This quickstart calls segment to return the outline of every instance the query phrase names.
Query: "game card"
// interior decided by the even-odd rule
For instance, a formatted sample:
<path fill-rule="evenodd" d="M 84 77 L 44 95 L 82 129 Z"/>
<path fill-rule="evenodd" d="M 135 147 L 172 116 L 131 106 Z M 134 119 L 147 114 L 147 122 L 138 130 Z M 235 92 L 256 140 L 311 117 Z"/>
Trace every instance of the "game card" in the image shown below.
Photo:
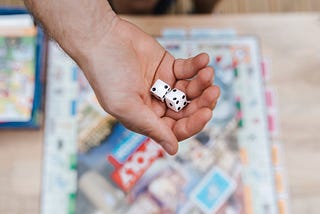
<path fill-rule="evenodd" d="M 197 185 L 195 189 L 191 194 L 192 200 L 206 213 L 215 213 L 229 198 L 235 189 L 235 182 L 221 170 L 219 168 L 215 168 L 207 174 L 201 182 Z"/>

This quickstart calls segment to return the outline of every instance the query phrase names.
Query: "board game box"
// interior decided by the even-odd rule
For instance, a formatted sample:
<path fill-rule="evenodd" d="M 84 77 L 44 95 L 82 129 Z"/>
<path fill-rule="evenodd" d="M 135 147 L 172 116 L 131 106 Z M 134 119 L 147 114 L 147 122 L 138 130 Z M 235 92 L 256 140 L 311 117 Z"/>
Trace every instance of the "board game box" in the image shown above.
<path fill-rule="evenodd" d="M 40 122 L 40 113 L 42 88 L 41 85 L 41 74 L 44 67 L 45 46 L 43 33 L 41 29 L 35 26 L 32 17 L 23 9 L 0 8 L 0 128 L 31 127 L 38 127 Z"/>

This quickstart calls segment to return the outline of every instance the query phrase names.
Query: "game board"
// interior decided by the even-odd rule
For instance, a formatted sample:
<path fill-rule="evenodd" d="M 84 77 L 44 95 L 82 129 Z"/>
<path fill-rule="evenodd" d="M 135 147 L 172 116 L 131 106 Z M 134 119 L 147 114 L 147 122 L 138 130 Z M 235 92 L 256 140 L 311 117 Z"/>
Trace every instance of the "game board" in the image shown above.
<path fill-rule="evenodd" d="M 200 39 L 196 38 L 186 39 L 160 38 L 159 42 L 176 57 L 187 57 L 206 51 L 210 56 L 210 63 L 215 69 L 215 83 L 221 87 L 221 97 L 214 112 L 214 117 L 200 134 L 180 143 L 178 155 L 172 157 L 165 154 L 161 147 L 146 137 L 127 130 L 99 107 L 90 87 L 73 62 L 52 42 L 49 47 L 49 73 L 48 98 L 46 126 L 43 195 L 43 213 L 139 213 L 287 213 L 287 209 L 278 206 L 279 201 L 275 178 L 272 144 L 268 127 L 267 112 L 259 46 L 257 39 L 253 37 L 233 37 L 225 39 L 217 38 Z"/>

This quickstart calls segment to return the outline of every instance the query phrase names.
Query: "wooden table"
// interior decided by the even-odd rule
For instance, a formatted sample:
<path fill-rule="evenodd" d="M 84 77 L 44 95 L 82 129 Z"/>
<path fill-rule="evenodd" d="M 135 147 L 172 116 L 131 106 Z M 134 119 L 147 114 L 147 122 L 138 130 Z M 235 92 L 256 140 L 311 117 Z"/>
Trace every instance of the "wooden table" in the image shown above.
<path fill-rule="evenodd" d="M 263 55 L 272 61 L 272 77 L 271 84 L 276 87 L 278 94 L 278 101 L 281 129 L 280 140 L 284 142 L 286 157 L 287 172 L 289 183 L 289 190 L 291 194 L 291 204 L 293 213 L 318 213 L 320 206 L 320 175 L 319 171 L 320 157 L 320 21 L 320 14 L 281 14 L 276 15 L 245 15 L 178 17 L 173 16 L 155 17 L 134 17 L 128 18 L 150 34 L 159 35 L 161 30 L 165 27 L 183 27 L 187 28 L 198 27 L 233 28 L 241 34 L 258 36 L 261 40 Z M 39 209 L 41 173 L 42 131 L 0 131 L 0 213 L 37 213 Z"/>

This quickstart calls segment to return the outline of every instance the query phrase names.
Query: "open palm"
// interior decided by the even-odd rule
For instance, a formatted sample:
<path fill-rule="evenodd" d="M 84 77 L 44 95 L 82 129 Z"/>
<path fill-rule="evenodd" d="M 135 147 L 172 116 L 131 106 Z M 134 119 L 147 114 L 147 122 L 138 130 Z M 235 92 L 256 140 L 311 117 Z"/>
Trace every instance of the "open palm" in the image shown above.
<path fill-rule="evenodd" d="M 201 54 L 193 58 L 187 59 L 176 59 L 169 53 L 164 50 L 158 42 L 135 26 L 119 18 L 114 25 L 106 37 L 99 40 L 92 51 L 92 56 L 85 62 L 79 62 L 94 90 L 102 107 L 109 113 L 121 121 L 127 128 L 150 137 L 161 145 L 170 154 L 176 154 L 178 147 L 178 141 L 184 140 L 199 132 L 212 117 L 212 111 L 219 95 L 219 91 L 218 87 L 212 85 L 213 73 L 213 69 L 207 66 L 210 59 L 207 54 Z M 151 96 L 149 91 L 151 86 L 158 78 L 166 82 L 172 87 L 178 88 L 186 93 L 188 98 L 192 102 L 184 109 L 178 113 L 166 107 L 166 105 Z"/>

